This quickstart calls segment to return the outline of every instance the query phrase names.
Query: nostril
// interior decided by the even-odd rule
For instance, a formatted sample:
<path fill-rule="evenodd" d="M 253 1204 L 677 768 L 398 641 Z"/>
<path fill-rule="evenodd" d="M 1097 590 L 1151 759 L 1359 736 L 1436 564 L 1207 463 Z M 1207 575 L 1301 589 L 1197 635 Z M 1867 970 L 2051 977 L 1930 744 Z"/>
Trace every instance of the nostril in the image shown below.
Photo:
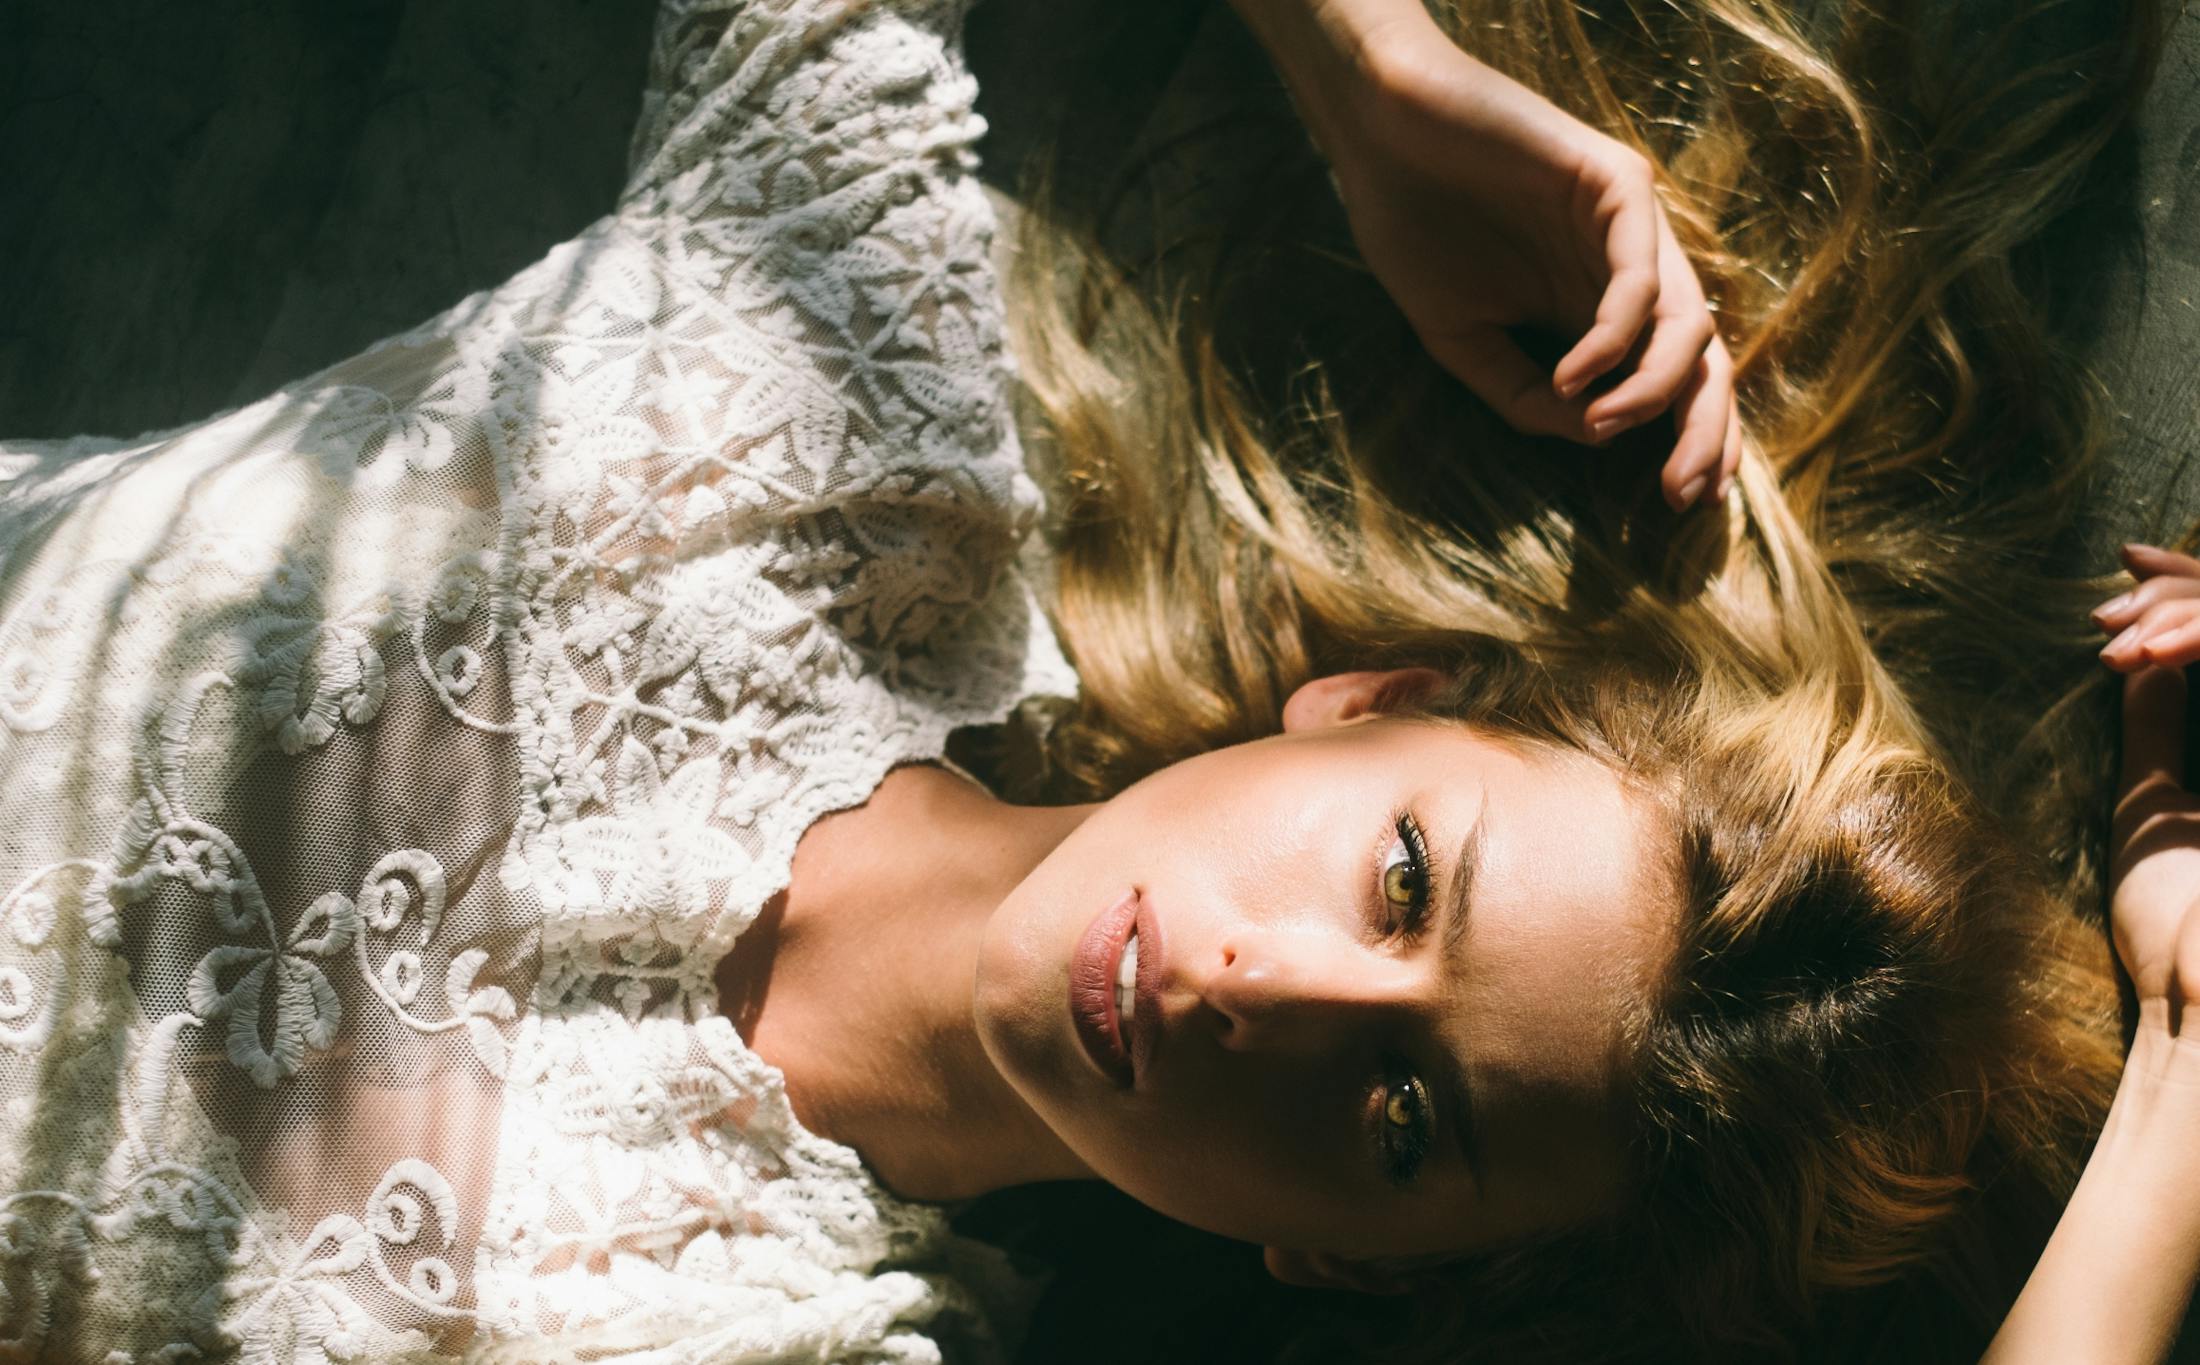
<path fill-rule="evenodd" d="M 1228 1011 L 1218 1008 L 1210 1004 L 1207 1008 L 1209 1013 L 1213 1018 L 1216 1033 L 1224 1039 L 1231 1037 L 1236 1032 L 1237 1022 Z"/>

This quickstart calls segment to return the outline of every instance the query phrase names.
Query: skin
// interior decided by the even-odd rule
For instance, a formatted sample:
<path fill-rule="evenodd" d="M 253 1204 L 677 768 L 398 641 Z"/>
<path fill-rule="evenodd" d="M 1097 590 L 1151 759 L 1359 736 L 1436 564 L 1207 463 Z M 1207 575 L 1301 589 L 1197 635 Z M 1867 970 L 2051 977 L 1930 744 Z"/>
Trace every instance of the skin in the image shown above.
<path fill-rule="evenodd" d="M 2102 1133 L 2052 1237 L 1986 1356 L 1991 1365 L 2047 1365 L 2070 1360 L 2137 1365 L 2166 1360 L 2175 1347 L 2200 1270 L 2200 1207 L 2190 1195 L 2200 1184 L 2200 1148 L 2191 1140 L 2200 1120 L 2200 958 L 2200 806 L 2186 770 L 2186 669 L 2200 662 L 2200 632 L 2193 627 L 2200 598 L 2200 560 L 2154 546 L 2124 545 L 2121 558 L 2136 587 L 2097 608 L 2095 622 L 2116 638 L 2102 652 L 2108 666 L 2124 675 L 2121 772 L 2109 839 L 2110 920 L 2118 959 L 2127 974 L 2138 1010 L 2125 1070 Z"/>
<path fill-rule="evenodd" d="M 805 1125 L 856 1147 L 890 1188 L 912 1198 L 956 1199 L 1035 1179 L 1102 1178 L 1172 1218 L 1265 1247 L 1270 1271 L 1293 1282 L 1390 1291 L 1402 1283 L 1367 1266 L 1371 1258 L 1441 1258 L 1595 1216 L 1617 1195 L 1621 1155 L 1613 1105 L 1620 1020 L 1669 942 L 1670 891 L 1649 875 L 1655 828 L 1609 770 L 1585 758 L 1511 746 L 1464 727 L 1374 712 L 1385 685 L 1435 679 L 1417 671 L 1317 679 L 1291 698 L 1282 734 L 1182 761 L 1100 805 L 1036 810 L 1005 805 L 937 770 L 899 769 L 866 807 L 819 823 L 798 853 L 795 881 L 773 924 L 720 974 L 728 1008 L 756 1051 L 786 1072 L 790 1100 Z M 1161 1042 L 1150 1071 L 1127 1093 L 1084 1056 L 1068 1010 L 1069 957 L 1091 919 L 1135 885 L 1162 924 Z M 1480 819 L 1483 850 L 1462 954 L 1447 960 L 1434 927 L 1411 944 L 1383 937 L 1382 865 L 1397 854 L 1393 814 L 1404 805 L 1420 819 L 1441 899 L 1464 834 Z M 1440 1127 L 1416 1181 L 1402 1189 L 1386 1179 L 1378 1135 L 1385 1101 L 1408 1074 L 1420 1076 Z M 1444 1134 L 1444 1067 L 1465 1068 L 1482 1137 L 1477 1174 Z"/>
<path fill-rule="evenodd" d="M 1590 127 L 1457 47 L 1416 0 L 1231 0 L 1274 63 L 1330 168 L 1360 254 L 1432 356 L 1517 430 L 1599 445 L 1670 412 L 1672 437 L 1648 443 L 1667 452 L 1659 477 L 1666 500 L 1678 511 L 1727 497 L 1744 449 L 1733 361 L 1720 338 L 1702 286 L 1657 197 L 1657 170 L 1640 152 Z M 1554 366 L 1545 369 L 1518 344 L 1521 327 L 1576 339 Z"/>

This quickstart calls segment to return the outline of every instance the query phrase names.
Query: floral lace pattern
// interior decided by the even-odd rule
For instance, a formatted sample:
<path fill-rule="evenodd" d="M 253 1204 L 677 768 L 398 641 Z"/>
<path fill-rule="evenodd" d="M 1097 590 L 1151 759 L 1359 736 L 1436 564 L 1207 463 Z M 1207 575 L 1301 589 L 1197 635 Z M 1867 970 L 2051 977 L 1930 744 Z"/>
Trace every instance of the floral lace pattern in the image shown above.
<path fill-rule="evenodd" d="M 1016 559 L 1039 506 L 1009 420 L 990 210 L 970 173 L 981 124 L 958 52 L 960 0 L 667 0 L 621 207 L 507 283 L 261 402 L 172 433 L 0 449 L 0 1354 L 125 1362 L 406 1360 L 919 1361 L 986 1353 L 990 1317 L 1014 1287 L 990 1255 L 876 1186 L 854 1153 L 799 1127 L 777 1075 L 718 1014 L 712 969 L 786 878 L 797 839 L 820 814 L 861 802 L 893 764 L 938 756 L 950 731 L 1075 687 Z"/>

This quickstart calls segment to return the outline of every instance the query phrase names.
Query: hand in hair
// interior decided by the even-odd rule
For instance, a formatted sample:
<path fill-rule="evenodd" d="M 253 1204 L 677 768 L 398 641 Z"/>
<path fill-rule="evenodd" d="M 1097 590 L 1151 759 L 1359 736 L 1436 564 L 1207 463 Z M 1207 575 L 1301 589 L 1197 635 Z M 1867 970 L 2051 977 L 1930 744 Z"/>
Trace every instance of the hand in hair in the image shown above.
<path fill-rule="evenodd" d="M 2101 652 L 2105 663 L 2126 674 L 2148 666 L 2183 667 L 2200 660 L 2200 559 L 2154 547 L 2131 543 L 2123 548 L 2121 558 L 2138 586 L 2096 608 L 2092 619 L 2105 630 L 2119 632 Z"/>
<path fill-rule="evenodd" d="M 1460 50 L 1415 0 L 1234 0 L 1281 68 L 1317 145 L 1328 159 L 1360 252 L 1432 356 L 1518 430 L 1598 444 L 1672 409 L 1677 440 L 1660 476 L 1665 496 L 1677 510 L 1726 492 L 1742 453 L 1732 360 L 1718 336 L 1702 288 L 1658 201 L 1651 162 Z M 1548 373 L 1520 347 L 1510 328 L 1543 328 L 1577 341 Z"/>
<path fill-rule="evenodd" d="M 2130 976 L 2140 1006 L 2142 1031 L 2152 1027 L 2184 1040 L 2184 1008 L 2200 998 L 2200 801 L 2186 790 L 2183 667 L 2200 660 L 2200 559 L 2136 543 L 2123 548 L 2123 560 L 2140 585 L 2094 612 L 2103 629 L 2124 628 L 2103 652 L 2105 662 L 2126 673 L 2123 768 L 2111 839 L 2111 917 L 2118 957 Z M 2200 1015 L 2191 1020 L 2193 1047 L 2200 1052 Z"/>
<path fill-rule="evenodd" d="M 1988 1353 L 1989 1362 L 2155 1362 L 2168 1358 L 2200 1268 L 2200 1011 L 2200 836 L 2200 800 L 2187 786 L 2184 665 L 2200 660 L 2200 560 L 2149 547 L 2127 546 L 2123 558 L 2141 586 L 2094 613 L 2105 629 L 2125 628 L 2103 659 L 2125 674 L 2122 764 L 2110 840 L 2110 916 L 2116 955 L 2130 979 L 2139 1009 L 2135 1034 L 2109 1118 L 2055 1232 Z"/>

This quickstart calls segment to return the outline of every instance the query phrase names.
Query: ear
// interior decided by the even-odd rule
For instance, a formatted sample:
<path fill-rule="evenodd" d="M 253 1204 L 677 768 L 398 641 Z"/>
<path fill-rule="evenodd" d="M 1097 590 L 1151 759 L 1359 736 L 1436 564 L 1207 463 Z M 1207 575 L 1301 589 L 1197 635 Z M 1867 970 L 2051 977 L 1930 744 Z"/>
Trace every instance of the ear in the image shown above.
<path fill-rule="evenodd" d="M 1404 702 L 1434 690 L 1445 682 L 1444 675 L 1432 668 L 1414 667 L 1390 670 L 1346 672 L 1312 679 L 1298 687 L 1287 701 L 1282 714 L 1283 729 L 1286 733 L 1329 727 L 1396 708 Z"/>
<path fill-rule="evenodd" d="M 1269 1273 L 1280 1282 L 1304 1288 L 1337 1289 L 1376 1295 L 1400 1295 L 1410 1292 L 1412 1284 L 1404 1275 L 1347 1258 L 1270 1246 L 1264 1249 L 1264 1263 Z"/>

